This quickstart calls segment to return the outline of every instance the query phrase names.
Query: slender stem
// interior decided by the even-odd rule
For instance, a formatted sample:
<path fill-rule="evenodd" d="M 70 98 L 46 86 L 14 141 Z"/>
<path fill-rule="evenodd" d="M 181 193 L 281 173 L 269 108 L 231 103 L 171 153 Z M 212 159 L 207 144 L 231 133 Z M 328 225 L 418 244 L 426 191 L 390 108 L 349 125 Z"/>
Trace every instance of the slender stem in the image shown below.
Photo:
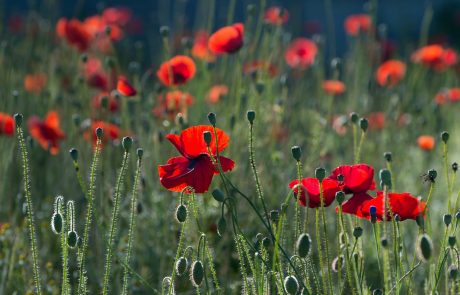
<path fill-rule="evenodd" d="M 104 295 L 108 294 L 109 282 L 110 273 L 111 267 L 111 262 L 113 247 L 117 224 L 120 199 L 121 190 L 124 178 L 128 160 L 129 156 L 129 152 L 125 151 L 123 158 L 121 169 L 117 180 L 115 192 L 114 197 L 114 205 L 112 217 L 108 243 L 107 248 L 107 254 L 106 258 L 104 279 L 103 292 Z"/>
<path fill-rule="evenodd" d="M 327 232 L 327 228 L 325 212 L 324 201 L 324 195 L 323 188 L 321 180 L 319 183 L 320 191 L 320 197 L 321 209 L 323 228 L 323 241 L 325 245 L 325 249 L 327 272 L 328 277 L 329 289 L 330 294 L 333 294 L 332 280 L 331 271 L 331 266 L 329 256 L 328 236 Z"/>
<path fill-rule="evenodd" d="M 38 257 L 37 243 L 36 238 L 35 225 L 33 205 L 32 200 L 30 188 L 30 183 L 29 174 L 30 172 L 28 160 L 28 155 L 25 143 L 23 131 L 21 126 L 17 126 L 16 131 L 19 144 L 22 156 L 23 166 L 23 170 L 24 188 L 27 205 L 27 220 L 29 232 L 30 245 L 32 254 L 33 270 L 34 283 L 35 285 L 37 295 L 41 294 L 40 272 L 39 268 Z"/>

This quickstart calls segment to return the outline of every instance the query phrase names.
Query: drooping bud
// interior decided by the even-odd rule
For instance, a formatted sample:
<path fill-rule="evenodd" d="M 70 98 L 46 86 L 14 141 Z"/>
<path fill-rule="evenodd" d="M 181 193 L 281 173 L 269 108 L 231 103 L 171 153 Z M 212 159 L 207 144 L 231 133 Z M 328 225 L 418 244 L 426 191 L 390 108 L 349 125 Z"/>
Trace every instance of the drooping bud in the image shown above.
<path fill-rule="evenodd" d="M 334 260 L 332 262 L 332 270 L 336 273 L 338 273 L 339 270 L 343 269 L 344 265 L 344 258 L 341 254 L 340 256 L 334 258 Z"/>
<path fill-rule="evenodd" d="M 186 221 L 187 215 L 187 207 L 185 205 L 181 204 L 177 207 L 176 212 L 176 218 L 178 222 L 182 223 Z"/>
<path fill-rule="evenodd" d="M 75 248 L 77 245 L 78 237 L 77 233 L 73 230 L 72 230 L 67 233 L 67 243 L 70 248 Z"/>
<path fill-rule="evenodd" d="M 51 219 L 51 228 L 54 234 L 60 234 L 62 230 L 63 224 L 63 220 L 62 215 L 58 212 L 54 212 Z"/>
<path fill-rule="evenodd" d="M 449 266 L 448 271 L 449 278 L 453 280 L 457 280 L 456 279 L 458 275 L 458 267 L 454 264 L 453 264 Z"/>
<path fill-rule="evenodd" d="M 296 245 L 297 252 L 300 257 L 305 258 L 310 253 L 311 245 L 311 239 L 308 233 L 301 233 L 303 234 L 299 235 Z"/>
<path fill-rule="evenodd" d="M 196 261 L 192 263 L 190 277 L 192 283 L 195 287 L 199 287 L 201 284 L 203 280 L 204 276 L 204 269 L 203 265 L 201 261 Z"/>
<path fill-rule="evenodd" d="M 427 234 L 422 234 L 424 235 L 420 235 L 417 242 L 417 246 L 416 250 L 418 258 L 423 261 L 426 262 L 429 260 L 432 254 L 433 250 L 433 245 L 431 239 Z"/>
<path fill-rule="evenodd" d="M 373 289 L 372 295 L 383 295 L 383 290 L 381 289 L 375 289 L 374 291 Z"/>
<path fill-rule="evenodd" d="M 217 188 L 212 191 L 212 195 L 215 200 L 219 202 L 223 202 L 225 198 L 224 193 L 219 189 Z"/>
<path fill-rule="evenodd" d="M 178 257 L 180 258 L 176 261 L 175 266 L 176 273 L 180 276 L 181 276 L 187 271 L 188 267 L 188 261 L 186 257 Z"/>
<path fill-rule="evenodd" d="M 298 281 L 295 276 L 289 275 L 291 276 L 287 276 L 284 281 L 284 287 L 285 291 L 289 294 L 297 294 L 298 288 L 299 290 L 299 285 Z"/>
<path fill-rule="evenodd" d="M 225 233 L 227 225 L 225 218 L 223 216 L 218 220 L 217 227 L 217 231 L 219 236 L 223 236 L 224 232 Z"/>

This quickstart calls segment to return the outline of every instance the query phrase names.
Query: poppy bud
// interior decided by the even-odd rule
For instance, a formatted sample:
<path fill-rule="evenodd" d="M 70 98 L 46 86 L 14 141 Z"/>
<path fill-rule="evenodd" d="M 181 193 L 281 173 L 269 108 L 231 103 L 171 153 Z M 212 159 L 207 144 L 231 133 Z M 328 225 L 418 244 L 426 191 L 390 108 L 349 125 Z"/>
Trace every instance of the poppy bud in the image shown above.
<path fill-rule="evenodd" d="M 363 229 L 360 227 L 355 227 L 353 231 L 353 236 L 357 239 L 362 236 L 363 232 Z"/>
<path fill-rule="evenodd" d="M 351 122 L 355 124 L 358 123 L 359 117 L 359 115 L 357 113 L 353 112 L 350 114 L 350 118 Z"/>
<path fill-rule="evenodd" d="M 344 202 L 345 198 L 345 193 L 342 191 L 338 191 L 337 193 L 336 191 L 335 198 L 339 205 L 340 205 Z"/>
<path fill-rule="evenodd" d="M 377 209 L 375 205 L 374 207 L 373 205 L 369 207 L 369 213 L 371 216 L 375 216 L 376 214 Z"/>
<path fill-rule="evenodd" d="M 336 273 L 338 273 L 339 270 L 343 269 L 344 263 L 344 259 L 342 255 L 341 255 L 337 257 L 332 261 L 332 270 Z"/>
<path fill-rule="evenodd" d="M 293 158 L 297 161 L 301 161 L 300 160 L 302 154 L 302 151 L 300 146 L 293 146 L 291 149 L 292 154 Z"/>
<path fill-rule="evenodd" d="M 175 266 L 176 273 L 180 276 L 182 276 L 187 270 L 188 266 L 188 262 L 187 258 L 183 257 L 181 257 L 176 261 Z"/>
<path fill-rule="evenodd" d="M 458 164 L 459 163 L 456 162 L 452 163 L 452 169 L 454 173 L 456 173 L 458 169 Z"/>
<path fill-rule="evenodd" d="M 419 214 L 416 218 L 416 222 L 417 224 L 420 228 L 424 228 L 424 218 L 422 214 Z"/>
<path fill-rule="evenodd" d="M 256 236 L 257 241 L 261 241 L 264 237 L 262 233 L 257 233 Z"/>
<path fill-rule="evenodd" d="M 113 68 L 115 66 L 115 62 L 113 58 L 110 56 L 106 56 L 104 62 L 105 62 L 105 66 L 108 68 Z"/>
<path fill-rule="evenodd" d="M 67 233 L 67 243 L 70 248 L 75 248 L 77 245 L 78 236 L 76 232 L 72 230 Z"/>
<path fill-rule="evenodd" d="M 103 129 L 99 127 L 97 128 L 96 128 L 95 132 L 97 137 L 100 139 L 102 138 L 103 134 Z"/>
<path fill-rule="evenodd" d="M 424 235 L 419 236 L 416 250 L 418 258 L 423 261 L 426 262 L 430 259 L 433 250 L 433 246 L 432 242 L 430 238 L 427 234 L 422 234 Z"/>
<path fill-rule="evenodd" d="M 446 226 L 449 226 L 451 224 L 452 220 L 452 215 L 450 214 L 444 214 L 443 217 L 443 221 Z"/>
<path fill-rule="evenodd" d="M 284 287 L 285 291 L 289 294 L 297 294 L 297 293 L 299 286 L 298 281 L 294 276 L 290 275 L 291 276 L 287 276 L 284 281 Z"/>
<path fill-rule="evenodd" d="M 391 172 L 387 169 L 381 169 L 379 173 L 379 177 L 380 179 L 382 184 L 386 186 L 391 187 Z"/>
<path fill-rule="evenodd" d="M 373 289 L 372 295 L 383 295 L 384 294 L 382 290 L 380 289 L 375 289 L 374 291 Z"/>
<path fill-rule="evenodd" d="M 324 168 L 320 167 L 315 169 L 315 176 L 321 183 L 322 181 L 326 176 L 326 172 Z"/>
<path fill-rule="evenodd" d="M 456 236 L 449 236 L 448 239 L 448 243 L 450 247 L 454 247 L 456 243 Z"/>
<path fill-rule="evenodd" d="M 227 225 L 225 218 L 223 216 L 218 220 L 217 227 L 217 231 L 219 236 L 223 236 L 224 232 L 225 233 Z"/>
<path fill-rule="evenodd" d="M 264 237 L 262 240 L 262 246 L 267 249 L 270 245 L 271 243 L 270 239 L 268 237 Z"/>
<path fill-rule="evenodd" d="M 69 151 L 70 155 L 74 162 L 75 160 L 75 163 L 78 159 L 78 150 L 74 148 L 71 148 Z"/>
<path fill-rule="evenodd" d="M 78 235 L 77 242 L 77 247 L 81 248 L 79 247 L 81 247 L 83 243 L 83 239 L 79 236 Z"/>
<path fill-rule="evenodd" d="M 80 59 L 82 63 L 86 63 L 88 59 L 88 55 L 85 53 L 84 53 L 80 55 Z"/>
<path fill-rule="evenodd" d="M 273 223 L 277 223 L 279 220 L 279 211 L 277 210 L 271 210 L 270 213 L 270 219 L 271 219 Z"/>
<path fill-rule="evenodd" d="M 192 283 L 195 287 L 199 287 L 201 284 L 203 280 L 204 276 L 204 269 L 203 265 L 201 261 L 194 261 L 191 267 L 191 271 L 190 278 Z"/>
<path fill-rule="evenodd" d="M 138 148 L 136 152 L 139 159 L 141 159 L 143 156 L 143 149 L 142 148 Z"/>
<path fill-rule="evenodd" d="M 203 133 L 203 137 L 205 142 L 208 147 L 210 146 L 212 138 L 212 135 L 210 131 L 204 131 Z"/>
<path fill-rule="evenodd" d="M 161 26 L 159 30 L 160 33 L 162 37 L 168 37 L 170 32 L 170 30 L 168 26 Z"/>
<path fill-rule="evenodd" d="M 444 143 L 448 143 L 447 142 L 449 139 L 449 133 L 447 131 L 443 131 L 441 134 L 441 138 Z"/>
<path fill-rule="evenodd" d="M 176 212 L 176 218 L 178 222 L 182 223 L 186 221 L 187 215 L 187 209 L 185 205 L 181 204 L 177 207 Z"/>
<path fill-rule="evenodd" d="M 311 245 L 311 239 L 308 233 L 302 233 L 298 238 L 296 245 L 298 255 L 303 258 L 305 258 L 310 253 Z"/>
<path fill-rule="evenodd" d="M 224 193 L 219 189 L 217 188 L 212 191 L 212 195 L 215 200 L 219 202 L 223 202 L 225 198 Z"/>
<path fill-rule="evenodd" d="M 22 125 L 23 119 L 23 115 L 18 113 L 17 112 L 14 116 L 15 123 L 17 127 L 21 127 Z"/>
<path fill-rule="evenodd" d="M 388 245 L 388 239 L 386 237 L 382 237 L 380 241 L 382 246 L 382 247 L 386 248 Z"/>
<path fill-rule="evenodd" d="M 207 117 L 209 122 L 210 122 L 211 125 L 215 127 L 216 125 L 216 114 L 212 112 L 208 113 Z"/>
<path fill-rule="evenodd" d="M 448 269 L 448 274 L 450 279 L 455 280 L 457 278 L 458 274 L 458 267 L 454 264 L 452 265 L 450 265 Z"/>
<path fill-rule="evenodd" d="M 385 152 L 384 155 L 384 157 L 387 162 L 392 162 L 392 153 L 390 152 Z"/>
<path fill-rule="evenodd" d="M 247 113 L 247 118 L 250 124 L 253 124 L 253 122 L 255 118 L 256 113 L 255 112 L 254 110 L 249 110 Z"/>
<path fill-rule="evenodd" d="M 359 121 L 359 125 L 363 132 L 366 132 L 368 128 L 368 120 L 365 118 L 361 118 Z"/>
<path fill-rule="evenodd" d="M 130 148 L 131 148 L 132 144 L 133 141 L 131 137 L 124 137 L 122 140 L 122 145 L 126 152 L 129 152 Z"/>
<path fill-rule="evenodd" d="M 427 172 L 430 181 L 434 182 L 435 178 L 436 180 L 437 175 L 437 171 L 433 169 L 428 170 L 428 174 Z"/>
<path fill-rule="evenodd" d="M 51 228 L 53 232 L 53 233 L 57 234 L 61 233 L 63 225 L 63 219 L 61 214 L 57 212 L 56 212 L 52 215 L 51 222 Z"/>
<path fill-rule="evenodd" d="M 257 82 L 255 87 L 258 94 L 261 95 L 263 92 L 265 88 L 265 84 L 264 83 L 259 81 L 260 82 Z"/>

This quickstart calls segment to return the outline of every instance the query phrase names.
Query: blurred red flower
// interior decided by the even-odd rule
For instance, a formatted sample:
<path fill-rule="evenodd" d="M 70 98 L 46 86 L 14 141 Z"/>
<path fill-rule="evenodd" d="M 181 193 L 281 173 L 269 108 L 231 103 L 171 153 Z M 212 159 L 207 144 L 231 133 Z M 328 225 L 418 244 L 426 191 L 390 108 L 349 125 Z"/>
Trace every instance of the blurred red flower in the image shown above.
<path fill-rule="evenodd" d="M 213 53 L 218 54 L 228 53 L 229 54 L 237 52 L 243 45 L 244 39 L 244 25 L 241 23 L 237 23 L 230 26 L 223 27 L 211 35 L 208 41 L 208 47 Z"/>
<path fill-rule="evenodd" d="M 123 76 L 119 76 L 118 78 L 117 87 L 117 91 L 124 96 L 131 97 L 131 96 L 135 96 L 137 93 L 136 89 L 131 85 L 127 78 Z"/>
<path fill-rule="evenodd" d="M 166 116 L 170 120 L 174 120 L 178 113 L 186 114 L 188 107 L 192 105 L 194 100 L 193 96 L 190 93 L 177 90 L 171 91 L 159 96 L 158 99 L 159 99 L 158 106 L 153 109 L 153 114 L 157 117 L 162 117 Z"/>
<path fill-rule="evenodd" d="M 219 102 L 221 97 L 227 95 L 229 90 L 227 86 L 222 84 L 218 85 L 215 85 L 210 88 L 206 97 L 206 101 L 209 103 L 214 104 Z"/>
<path fill-rule="evenodd" d="M 437 93 L 435 97 L 435 102 L 440 105 L 441 105 L 448 102 L 456 102 L 460 100 L 460 88 L 454 87 L 455 88 L 445 89 Z"/>
<path fill-rule="evenodd" d="M 384 129 L 386 121 L 385 114 L 382 112 L 372 112 L 367 115 L 369 126 L 370 129 L 380 130 Z"/>
<path fill-rule="evenodd" d="M 286 48 L 285 57 L 286 63 L 292 68 L 305 69 L 309 67 L 314 63 L 318 50 L 318 49 L 315 43 L 309 39 L 305 38 L 298 38 L 293 40 L 287 49 Z"/>
<path fill-rule="evenodd" d="M 24 81 L 24 87 L 27 92 L 31 93 L 38 94 L 42 91 L 46 84 L 47 80 L 47 75 L 43 73 L 39 73 L 37 74 L 29 74 L 25 76 Z"/>
<path fill-rule="evenodd" d="M 357 36 L 361 33 L 365 33 L 369 32 L 372 28 L 372 20 L 370 16 L 371 15 L 363 14 L 354 14 L 356 15 L 351 15 L 347 17 L 344 23 L 344 27 L 347 34 L 351 36 Z"/>
<path fill-rule="evenodd" d="M 403 79 L 405 75 L 406 71 L 406 66 L 403 62 L 396 60 L 388 60 L 380 65 L 376 73 L 376 79 L 377 83 L 381 86 L 387 86 L 391 88 L 397 85 L 397 83 Z"/>
<path fill-rule="evenodd" d="M 87 30 L 86 26 L 80 21 L 76 19 L 67 20 L 66 18 L 62 18 L 57 21 L 56 27 L 56 32 L 58 36 L 64 39 L 72 46 L 76 47 L 80 51 L 84 51 L 88 48 L 92 38 L 91 34 Z"/>
<path fill-rule="evenodd" d="M 287 9 L 276 6 L 272 6 L 265 11 L 264 20 L 267 24 L 268 23 L 279 26 L 284 24 L 288 22 L 289 18 L 289 13 Z"/>
<path fill-rule="evenodd" d="M 246 62 L 243 66 L 243 73 L 245 74 L 249 74 L 251 75 L 259 71 L 264 71 L 268 73 L 268 76 L 272 78 L 278 74 L 278 69 L 275 65 L 268 62 L 269 61 L 258 60 L 254 60 L 254 61 L 247 63 Z"/>
<path fill-rule="evenodd" d="M 421 48 L 414 52 L 411 56 L 411 60 L 415 63 L 419 63 L 438 71 L 442 71 L 451 66 L 455 65 L 458 60 L 456 52 L 453 49 L 447 48 L 446 49 L 440 45 L 436 44 L 428 45 Z"/>
<path fill-rule="evenodd" d="M 322 88 L 327 94 L 335 96 L 335 95 L 339 95 L 344 93 L 346 89 L 346 87 L 344 83 L 340 81 L 336 80 L 325 80 L 324 82 L 323 80 Z"/>
<path fill-rule="evenodd" d="M 121 26 L 122 27 L 127 25 L 131 19 L 132 17 L 132 12 L 129 8 L 123 7 L 107 7 L 102 13 L 102 17 L 104 21 L 108 24 Z"/>
<path fill-rule="evenodd" d="M 107 92 L 105 91 L 104 91 L 93 97 L 92 102 L 92 104 L 93 108 L 98 109 L 105 107 L 106 108 L 111 112 L 117 112 L 119 109 L 119 101 L 114 97 Z"/>
<path fill-rule="evenodd" d="M 94 148 L 96 145 L 97 139 L 96 132 L 95 132 L 97 128 L 102 128 L 103 132 L 102 143 L 102 147 L 110 141 L 114 141 L 120 137 L 120 131 L 118 126 L 114 124 L 108 122 L 96 120 L 97 121 L 92 121 L 92 123 L 90 129 L 86 131 L 83 135 L 84 139 L 88 141 L 91 140 Z"/>
<path fill-rule="evenodd" d="M 432 136 L 427 135 L 423 135 L 418 137 L 417 142 L 418 146 L 423 150 L 429 151 L 434 149 L 435 145 L 436 142 L 434 137 Z"/>
<path fill-rule="evenodd" d="M 158 170 L 161 184 L 170 191 L 179 192 L 188 186 L 192 187 L 196 193 L 203 193 L 207 191 L 214 175 L 219 173 L 213 164 L 208 153 L 207 146 L 203 137 L 203 132 L 207 131 L 211 132 L 212 136 L 210 147 L 211 152 L 214 157 L 217 157 L 217 153 L 221 153 L 229 144 L 229 136 L 223 131 L 216 128 L 218 142 L 218 146 L 216 147 L 213 128 L 212 126 L 199 125 L 188 128 L 182 131 L 180 135 L 169 134 L 165 137 L 174 145 L 181 155 L 181 156 L 170 158 L 165 165 L 159 165 Z M 224 172 L 232 170 L 235 164 L 231 159 L 219 155 L 219 160 Z"/>
<path fill-rule="evenodd" d="M 199 31 L 195 33 L 194 43 L 192 49 L 192 55 L 197 58 L 201 59 L 208 62 L 212 62 L 215 61 L 216 57 L 209 49 L 208 46 L 208 39 L 209 37 L 207 32 L 205 31 Z"/>
<path fill-rule="evenodd" d="M 15 126 L 14 118 L 10 115 L 9 114 L 0 112 L 0 135 L 12 136 L 14 134 Z"/>
<path fill-rule="evenodd" d="M 56 155 L 59 151 L 58 142 L 64 139 L 65 135 L 60 126 L 60 121 L 58 113 L 55 111 L 49 111 L 45 119 L 43 120 L 36 116 L 31 117 L 28 121 L 28 127 L 30 135 L 46 150 L 48 150 L 52 155 Z"/>
<path fill-rule="evenodd" d="M 190 57 L 182 55 L 177 55 L 169 60 L 162 63 L 158 71 L 157 72 L 157 76 L 160 80 L 165 86 L 174 86 L 184 84 L 195 76 L 196 68 L 194 61 Z"/>
<path fill-rule="evenodd" d="M 306 207 L 306 193 L 308 196 L 308 208 L 316 208 L 321 206 L 320 190 L 319 181 L 317 178 L 303 178 L 301 181 L 301 194 L 299 198 L 299 204 Z M 322 180 L 323 200 L 324 206 L 327 207 L 335 200 L 335 195 L 340 189 L 339 182 L 331 179 L 326 178 Z M 289 187 L 293 190 L 294 193 L 297 197 L 299 190 L 299 183 L 298 179 L 297 179 L 289 183 Z"/>
<path fill-rule="evenodd" d="M 338 167 L 333 170 L 331 174 L 328 178 L 335 180 L 339 180 L 340 177 L 343 177 L 343 181 L 341 181 L 341 189 L 346 193 L 359 193 L 366 192 L 369 190 L 374 190 L 376 187 L 373 177 L 374 177 L 374 170 L 372 166 L 365 164 L 356 164 L 352 165 L 343 165 Z"/>

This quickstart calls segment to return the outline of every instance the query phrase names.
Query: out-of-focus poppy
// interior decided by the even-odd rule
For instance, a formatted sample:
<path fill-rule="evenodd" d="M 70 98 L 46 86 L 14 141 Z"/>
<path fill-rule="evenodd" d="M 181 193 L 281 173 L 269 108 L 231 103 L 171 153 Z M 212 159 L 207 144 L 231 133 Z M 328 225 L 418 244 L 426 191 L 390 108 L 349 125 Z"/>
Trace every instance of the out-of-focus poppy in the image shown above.
<path fill-rule="evenodd" d="M 332 120 L 332 127 L 337 134 L 342 136 L 346 134 L 347 130 L 347 126 L 348 118 L 346 115 L 337 115 L 339 116 L 335 116 Z"/>
<path fill-rule="evenodd" d="M 117 91 L 121 94 L 128 97 L 135 96 L 137 93 L 136 89 L 133 87 L 126 77 L 122 76 L 119 76 L 117 84 Z"/>
<path fill-rule="evenodd" d="M 418 146 L 423 150 L 429 151 L 434 149 L 435 145 L 436 142 L 434 137 L 432 136 L 427 135 L 423 135 L 418 137 L 417 142 Z"/>
<path fill-rule="evenodd" d="M 321 201 L 319 180 L 316 178 L 303 178 L 301 181 L 301 185 L 300 187 L 301 193 L 300 197 L 298 197 L 300 205 L 305 206 L 307 205 L 306 195 L 308 195 L 308 208 L 316 208 L 321 206 Z M 340 189 L 338 181 L 326 178 L 322 180 L 323 200 L 325 208 L 327 207 L 334 201 L 335 195 Z M 299 183 L 298 179 L 289 183 L 289 187 L 293 190 L 295 195 L 297 196 L 299 192 Z"/>
<path fill-rule="evenodd" d="M 11 33 L 15 34 L 19 33 L 23 30 L 24 26 L 24 23 L 22 17 L 18 15 L 12 15 L 8 20 L 8 28 Z"/>
<path fill-rule="evenodd" d="M 227 86 L 222 84 L 220 85 L 215 85 L 210 88 L 206 97 L 206 101 L 209 103 L 214 104 L 219 102 L 221 97 L 227 95 L 229 90 Z"/>
<path fill-rule="evenodd" d="M 84 75 L 89 86 L 97 88 L 101 90 L 107 91 L 113 87 L 116 82 L 116 75 L 108 75 L 105 71 L 102 66 L 102 62 L 98 59 L 94 58 L 89 58 L 84 64 Z M 115 80 L 114 82 L 111 80 Z"/>
<path fill-rule="evenodd" d="M 213 53 L 218 54 L 222 54 L 226 53 L 229 54 L 237 52 L 243 45 L 244 39 L 244 25 L 241 23 L 237 23 L 230 26 L 223 27 L 211 35 L 208 41 L 208 47 Z"/>
<path fill-rule="evenodd" d="M 323 80 L 322 88 L 326 93 L 333 96 L 342 94 L 345 92 L 346 88 L 345 84 L 342 82 L 338 80 L 325 80 L 324 82 Z"/>
<path fill-rule="evenodd" d="M 359 193 L 366 192 L 369 190 L 374 190 L 376 186 L 373 178 L 374 176 L 374 170 L 372 166 L 365 164 L 356 164 L 352 165 L 343 165 L 338 167 L 333 170 L 331 174 L 328 178 L 340 181 L 341 183 L 341 189 L 346 193 Z M 343 178 L 342 182 L 339 180 Z"/>
<path fill-rule="evenodd" d="M 264 18 L 264 22 L 272 24 L 278 26 L 282 25 L 288 22 L 289 18 L 289 13 L 286 8 L 282 8 L 278 6 L 272 6 L 265 11 Z"/>
<path fill-rule="evenodd" d="M 199 31 L 195 34 L 193 46 L 191 51 L 193 56 L 208 62 L 212 62 L 215 61 L 216 57 L 209 49 L 208 46 L 208 39 L 209 37 L 207 32 L 205 31 Z"/>
<path fill-rule="evenodd" d="M 456 64 L 458 60 L 456 52 L 453 49 L 447 48 L 446 49 L 440 45 L 436 44 L 428 45 L 421 48 L 414 52 L 411 56 L 411 60 L 416 63 L 419 63 L 438 71 L 442 71 Z"/>
<path fill-rule="evenodd" d="M 15 126 L 14 118 L 10 115 L 9 114 L 0 112 L 0 135 L 12 136 L 14 134 Z"/>
<path fill-rule="evenodd" d="M 404 78 L 406 71 L 406 66 L 403 62 L 396 60 L 388 60 L 380 65 L 376 73 L 376 79 L 377 83 L 381 86 L 387 86 L 391 88 L 397 85 L 399 81 L 400 81 Z"/>
<path fill-rule="evenodd" d="M 38 94 L 42 91 L 46 84 L 47 80 L 47 75 L 42 73 L 37 73 L 39 74 L 29 74 L 25 76 L 24 81 L 24 87 L 27 92 L 31 93 Z"/>
<path fill-rule="evenodd" d="M 162 63 L 158 71 L 157 72 L 157 76 L 160 80 L 165 86 L 173 86 L 185 84 L 187 81 L 191 80 L 194 76 L 196 71 L 196 67 L 194 61 L 190 57 L 182 55 L 177 55 L 169 60 Z"/>
<path fill-rule="evenodd" d="M 90 33 L 87 30 L 85 26 L 80 20 L 74 19 L 68 20 L 62 17 L 57 23 L 56 28 L 56 32 L 59 37 L 63 38 L 72 46 L 76 47 L 80 51 L 85 51 L 89 47 L 92 37 Z"/>
<path fill-rule="evenodd" d="M 193 96 L 190 93 L 177 90 L 171 91 L 159 96 L 158 99 L 158 104 L 153 110 L 153 114 L 157 117 L 162 117 L 166 116 L 169 120 L 174 120 L 174 119 L 178 113 L 186 114 L 188 107 L 192 105 L 194 100 Z"/>
<path fill-rule="evenodd" d="M 292 41 L 292 42 L 286 50 L 285 54 L 285 58 L 286 62 L 291 68 L 304 69 L 308 68 L 314 63 L 318 50 L 317 46 L 312 40 L 305 38 L 298 38 Z"/>
<path fill-rule="evenodd" d="M 45 119 L 43 120 L 36 116 L 31 117 L 28 121 L 28 127 L 30 135 L 46 150 L 48 150 L 52 155 L 56 155 L 59 150 L 58 142 L 64 139 L 65 135 L 60 126 L 60 121 L 58 113 L 55 111 L 50 111 L 47 115 Z"/>
<path fill-rule="evenodd" d="M 369 14 L 355 14 L 355 15 L 351 15 L 347 17 L 344 23 L 344 27 L 346 32 L 348 35 L 356 37 L 357 36 L 361 33 L 365 33 L 369 32 L 372 28 L 372 20 Z"/>
<path fill-rule="evenodd" d="M 102 128 L 103 130 L 104 135 L 102 138 L 102 147 L 110 141 L 108 140 L 112 141 L 116 140 L 120 138 L 120 130 L 118 126 L 114 124 L 108 122 L 97 120 L 94 121 L 93 120 L 90 129 L 85 132 L 83 136 L 85 140 L 92 141 L 93 147 L 97 146 L 96 145 L 97 139 L 96 132 L 95 132 L 97 128 Z"/>
<path fill-rule="evenodd" d="M 123 37 L 123 30 L 116 24 L 111 24 L 106 22 L 103 17 L 98 15 L 94 15 L 89 17 L 84 20 L 83 25 L 86 30 L 94 39 L 98 38 L 99 39 L 103 39 L 108 36 L 111 41 L 120 41 Z"/>
<path fill-rule="evenodd" d="M 230 140 L 227 134 L 220 129 L 216 128 L 218 147 L 215 143 L 214 131 L 212 126 L 199 125 L 188 128 L 182 131 L 180 135 L 169 134 L 165 137 L 174 145 L 181 156 L 170 158 L 165 165 L 159 165 L 158 170 L 161 184 L 170 191 L 179 192 L 188 186 L 193 188 L 196 193 L 202 193 L 207 192 L 210 184 L 214 175 L 219 173 L 213 164 L 208 153 L 208 149 L 203 137 L 203 133 L 207 131 L 211 133 L 210 151 L 214 157 L 218 158 L 224 172 L 231 171 L 236 164 L 230 159 L 219 155 L 228 145 Z"/>
<path fill-rule="evenodd" d="M 102 17 L 104 21 L 108 24 L 122 26 L 122 27 L 127 25 L 131 19 L 132 17 L 132 12 L 129 8 L 125 7 L 109 7 L 105 9 L 104 9 L 102 13 Z"/>
<path fill-rule="evenodd" d="M 267 73 L 270 78 L 275 77 L 278 73 L 278 69 L 274 64 L 267 62 L 269 61 L 258 60 L 254 60 L 254 61 L 247 63 L 246 62 L 243 66 L 243 73 L 246 74 L 252 75 L 258 72 L 259 71 L 263 71 Z"/>
<path fill-rule="evenodd" d="M 369 113 L 367 117 L 370 129 L 379 130 L 380 130 L 384 129 L 386 121 L 385 114 L 382 112 L 371 112 L 373 113 Z"/>
<path fill-rule="evenodd" d="M 453 87 L 455 88 L 445 89 L 437 93 L 435 97 L 435 102 L 440 105 L 441 105 L 448 102 L 455 102 L 460 101 L 460 88 L 459 88 Z"/>
<path fill-rule="evenodd" d="M 104 91 L 93 97 L 92 102 L 92 104 L 95 109 L 106 108 L 111 112 L 117 112 L 119 109 L 119 101 L 114 97 L 108 93 L 109 92 Z"/>

